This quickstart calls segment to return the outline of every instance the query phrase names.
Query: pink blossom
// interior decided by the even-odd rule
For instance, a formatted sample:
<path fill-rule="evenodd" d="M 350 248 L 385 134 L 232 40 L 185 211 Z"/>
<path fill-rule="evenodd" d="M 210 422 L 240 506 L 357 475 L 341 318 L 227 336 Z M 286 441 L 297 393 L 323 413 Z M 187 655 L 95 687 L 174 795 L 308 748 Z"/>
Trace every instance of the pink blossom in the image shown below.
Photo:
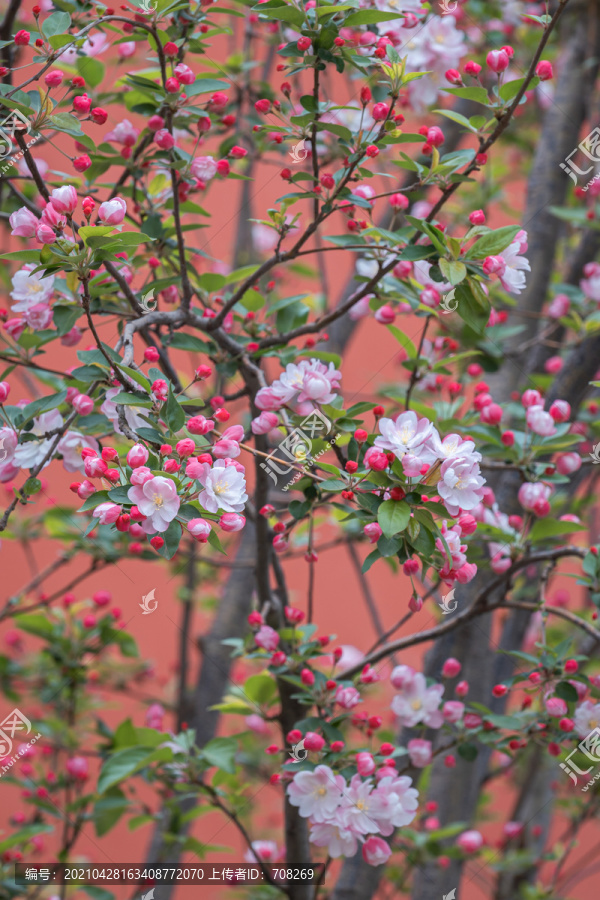
<path fill-rule="evenodd" d="M 104 141 L 119 143 L 126 147 L 132 147 L 136 142 L 140 132 L 129 120 L 125 119 L 122 122 L 118 123 L 114 129 L 104 136 Z"/>
<path fill-rule="evenodd" d="M 404 690 L 408 689 L 413 685 L 416 674 L 416 670 L 407 665 L 398 665 L 393 670 L 390 677 L 390 681 L 395 688 L 399 690 Z"/>
<path fill-rule="evenodd" d="M 151 704 L 146 713 L 145 722 L 146 727 L 155 729 L 156 730 L 162 730 L 163 719 L 165 715 L 165 709 L 158 703 Z"/>
<path fill-rule="evenodd" d="M 219 459 L 232 458 L 230 459 L 236 458 L 242 453 L 238 442 L 234 440 L 220 439 L 213 444 L 212 448 L 212 452 L 215 457 Z"/>
<path fill-rule="evenodd" d="M 457 844 L 465 853 L 475 853 L 483 846 L 483 838 L 479 831 L 473 830 L 469 830 L 460 834 L 457 840 Z"/>
<path fill-rule="evenodd" d="M 199 503 L 208 511 L 215 514 L 220 508 L 226 512 L 242 512 L 248 497 L 246 491 L 246 484 L 243 472 L 239 472 L 234 465 L 228 465 L 228 460 L 217 460 L 212 467 L 207 463 L 202 464 L 202 472 L 197 476 L 204 489 L 199 496 Z"/>
<path fill-rule="evenodd" d="M 202 518 L 195 518 L 188 521 L 186 526 L 189 533 L 200 543 L 206 543 L 212 527 L 208 521 Z"/>
<path fill-rule="evenodd" d="M 433 425 L 425 418 L 419 419 L 416 413 L 412 411 L 408 411 L 398 416 L 396 420 L 383 417 L 378 421 L 378 427 L 381 435 L 375 439 L 375 446 L 383 450 L 392 452 L 399 459 L 412 450 L 413 455 L 421 456 L 420 451 L 433 432 Z"/>
<path fill-rule="evenodd" d="M 432 757 L 432 745 L 430 741 L 422 739 L 413 739 L 408 742 L 407 747 L 408 752 L 412 765 L 418 768 L 423 768 L 430 764 Z"/>
<path fill-rule="evenodd" d="M 352 831 L 333 821 L 311 822 L 310 840 L 315 846 L 327 848 L 328 855 L 335 859 L 342 857 L 351 857 L 356 854 L 358 846 L 357 835 Z"/>
<path fill-rule="evenodd" d="M 66 185 L 55 189 L 51 191 L 51 202 L 54 209 L 60 214 L 72 214 L 75 210 L 77 206 L 78 200 L 77 192 L 74 186 L 70 185 Z"/>
<path fill-rule="evenodd" d="M 276 842 L 268 840 L 257 840 L 252 842 L 251 849 L 247 850 L 243 859 L 249 863 L 256 863 L 259 861 L 270 864 L 278 862 L 284 858 L 285 852 L 283 848 L 279 848 Z"/>
<path fill-rule="evenodd" d="M 550 487 L 540 482 L 535 483 L 524 483 L 520 488 L 518 494 L 518 499 L 523 508 L 541 517 L 547 516 L 550 510 L 549 498 L 551 494 Z"/>
<path fill-rule="evenodd" d="M 421 673 L 416 673 L 410 682 L 402 688 L 402 693 L 396 694 L 392 700 L 391 707 L 394 713 L 398 716 L 401 725 L 411 727 L 421 722 L 433 728 L 440 728 L 443 722 L 443 717 L 439 708 L 444 689 L 443 685 L 437 684 L 427 687 L 425 676 Z"/>
<path fill-rule="evenodd" d="M 190 166 L 190 171 L 193 177 L 204 182 L 211 180 L 217 173 L 217 164 L 212 156 L 207 156 L 205 157 L 196 157 L 192 162 Z"/>
<path fill-rule="evenodd" d="M 127 205 L 125 200 L 121 197 L 116 197 L 111 200 L 106 201 L 101 204 L 98 210 L 98 218 L 106 225 L 120 225 L 124 220 L 127 210 Z"/>
<path fill-rule="evenodd" d="M 154 478 L 153 472 L 146 466 L 141 465 L 136 467 L 131 474 L 130 479 L 131 484 L 139 486 L 143 485 Z"/>
<path fill-rule="evenodd" d="M 450 723 L 455 723 L 461 720 L 463 716 L 465 707 L 463 703 L 459 701 L 446 701 L 443 706 L 442 712 L 445 720 Z"/>
<path fill-rule="evenodd" d="M 459 510 L 472 510 L 480 501 L 485 480 L 480 474 L 477 456 L 451 458 L 442 463 L 438 485 L 438 492 L 450 514 L 454 516 L 458 514 Z"/>
<path fill-rule="evenodd" d="M 339 685 L 336 691 L 335 698 L 335 702 L 344 709 L 349 710 L 361 702 L 361 696 L 357 689 L 351 686 L 345 686 Z"/>
<path fill-rule="evenodd" d="M 252 434 L 259 435 L 266 434 L 279 424 L 278 418 L 273 412 L 263 411 L 260 415 L 252 420 L 251 425 Z"/>
<path fill-rule="evenodd" d="M 26 207 L 22 207 L 10 215 L 9 220 L 12 231 L 11 232 L 12 236 L 31 237 L 35 236 L 39 219 Z"/>
<path fill-rule="evenodd" d="M 117 51 L 120 59 L 127 59 L 134 55 L 136 50 L 137 44 L 133 41 L 127 41 L 117 45 Z"/>
<path fill-rule="evenodd" d="M 566 316 L 570 308 L 570 300 L 568 296 L 564 294 L 559 294 L 553 299 L 548 308 L 547 313 L 550 318 L 554 319 L 558 319 Z"/>
<path fill-rule="evenodd" d="M 128 451 L 126 459 L 129 466 L 133 468 L 137 468 L 145 465 L 149 457 L 149 453 L 147 449 L 143 444 L 137 443 Z"/>
<path fill-rule="evenodd" d="M 545 702 L 545 707 L 549 716 L 559 718 L 565 716 L 568 710 L 567 703 L 562 698 L 555 696 L 548 697 Z"/>
<path fill-rule="evenodd" d="M 219 525 L 223 531 L 232 533 L 241 531 L 244 528 L 246 521 L 245 517 L 234 512 L 229 512 L 222 515 L 219 520 Z"/>
<path fill-rule="evenodd" d="M 535 433 L 541 436 L 550 436 L 556 433 L 554 421 L 549 412 L 545 412 L 542 405 L 534 405 L 527 408 L 526 419 L 528 427 Z"/>
<path fill-rule="evenodd" d="M 35 331 L 42 330 L 48 328 L 52 321 L 53 316 L 51 307 L 45 303 L 40 303 L 29 307 L 23 314 L 24 320 L 27 325 Z"/>
<path fill-rule="evenodd" d="M 556 466 L 559 473 L 563 475 L 568 475 L 580 470 L 583 461 L 577 452 L 572 451 L 560 454 L 556 460 Z"/>
<path fill-rule="evenodd" d="M 359 775 L 366 777 L 371 775 L 375 770 L 376 766 L 372 755 L 367 752 L 360 752 L 356 754 L 356 762 Z"/>
<path fill-rule="evenodd" d="M 172 480 L 163 476 L 157 476 L 141 485 L 134 485 L 129 489 L 128 494 L 130 501 L 138 507 L 141 513 L 147 517 L 142 526 L 147 533 L 164 532 L 168 529 L 169 524 L 176 516 L 179 510 L 180 502 L 175 484 Z"/>
<path fill-rule="evenodd" d="M 371 544 L 376 543 L 382 534 L 382 530 L 378 523 L 369 523 L 363 527 L 363 531 L 365 535 L 369 540 Z"/>
<path fill-rule="evenodd" d="M 289 803 L 293 806 L 298 807 L 300 816 L 304 818 L 310 817 L 315 823 L 324 822 L 334 815 L 342 799 L 346 784 L 345 779 L 340 775 L 336 775 L 327 765 L 318 765 L 312 772 L 302 771 L 295 774 L 287 789 Z"/>
<path fill-rule="evenodd" d="M 88 778 L 89 772 L 89 768 L 87 758 L 80 756 L 76 756 L 68 759 L 66 763 L 66 769 L 69 775 L 79 781 L 84 781 Z"/>
<path fill-rule="evenodd" d="M 269 652 L 276 650 L 280 640 L 280 636 L 274 629 L 267 625 L 263 625 L 255 635 L 254 638 L 256 645 Z"/>
<path fill-rule="evenodd" d="M 121 513 L 121 507 L 118 505 L 111 502 L 104 502 L 95 508 L 92 514 L 93 518 L 98 518 L 101 524 L 113 524 Z"/>
<path fill-rule="evenodd" d="M 388 843 L 381 838 L 372 835 L 363 843 L 362 850 L 363 859 L 371 866 L 379 866 L 386 863 L 392 853 L 391 849 Z"/>

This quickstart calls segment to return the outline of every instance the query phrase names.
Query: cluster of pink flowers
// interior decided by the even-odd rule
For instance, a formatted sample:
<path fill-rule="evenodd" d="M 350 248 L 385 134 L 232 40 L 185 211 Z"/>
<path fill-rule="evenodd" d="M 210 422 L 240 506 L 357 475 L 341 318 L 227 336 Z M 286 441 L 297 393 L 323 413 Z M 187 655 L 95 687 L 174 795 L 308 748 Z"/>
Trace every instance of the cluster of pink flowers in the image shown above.
<path fill-rule="evenodd" d="M 244 467 L 234 459 L 228 458 L 213 460 L 209 452 L 194 458 L 195 442 L 188 437 L 177 443 L 175 450 L 182 463 L 173 458 L 164 459 L 163 466 L 166 475 L 158 475 L 148 467 L 149 453 L 144 445 L 136 444 L 129 450 L 126 461 L 131 470 L 128 477 L 128 497 L 131 507 L 126 509 L 120 504 L 109 500 L 101 502 L 91 514 L 103 524 L 115 524 L 118 531 L 128 531 L 132 536 L 155 535 L 151 542 L 157 550 L 165 543 L 160 536 L 178 516 L 182 501 L 176 482 L 168 475 L 175 475 L 185 462 L 185 474 L 189 480 L 182 489 L 188 501 L 196 496 L 201 507 L 213 515 L 222 510 L 218 525 L 226 532 L 238 531 L 245 526 L 245 517 L 239 514 L 244 508 L 247 497 Z M 100 457 L 94 449 L 83 450 L 86 481 L 72 484 L 71 488 L 83 499 L 94 495 L 96 488 L 87 478 L 103 478 L 113 485 L 121 483 L 119 469 L 110 469 L 108 464 L 118 459 L 117 451 L 112 448 L 104 448 Z M 200 516 L 186 522 L 188 533 L 202 544 L 207 541 L 212 527 L 210 522 Z M 169 444 L 160 448 L 163 457 L 173 452 Z M 231 427 L 239 435 L 240 426 Z M 196 482 L 203 488 L 199 492 Z"/>
<path fill-rule="evenodd" d="M 310 821 L 310 841 L 319 847 L 325 847 L 332 858 L 355 856 L 360 842 L 364 860 L 371 865 L 382 865 L 392 853 L 389 844 L 377 835 L 390 836 L 395 828 L 407 825 L 414 819 L 418 806 L 418 791 L 412 787 L 412 779 L 406 776 L 398 776 L 393 767 L 385 765 L 376 770 L 375 763 L 369 753 L 358 755 L 370 758 L 371 766 L 363 759 L 362 771 L 369 770 L 375 775 L 376 787 L 371 777 L 364 778 L 359 774 L 354 775 L 348 784 L 343 775 L 334 773 L 329 766 L 321 764 L 312 771 L 297 772 L 286 788 L 290 804 L 298 808 L 300 816 Z"/>
<path fill-rule="evenodd" d="M 334 368 L 333 362 L 326 365 L 316 358 L 308 360 L 302 360 L 298 363 L 291 363 L 286 366 L 285 372 L 268 387 L 261 388 L 256 395 L 256 406 L 266 412 L 275 412 L 290 404 L 301 414 L 310 412 L 318 405 L 329 404 L 334 400 L 342 374 Z M 253 422 L 253 433 L 266 433 L 262 429 L 268 422 L 258 416 Z M 275 422 L 267 430 L 274 427 Z"/>
<path fill-rule="evenodd" d="M 479 464 L 481 457 L 472 441 L 462 439 L 458 434 L 451 434 L 442 439 L 433 424 L 424 417 L 419 418 L 414 411 L 406 411 L 395 419 L 381 418 L 378 424 L 380 435 L 375 439 L 374 446 L 365 455 L 365 463 L 372 468 L 387 467 L 387 459 L 383 466 L 384 451 L 390 451 L 401 462 L 406 478 L 419 478 L 427 473 L 433 464 L 440 461 L 438 492 L 451 516 L 455 516 L 461 511 L 470 511 L 480 502 L 485 481 L 480 472 Z"/>

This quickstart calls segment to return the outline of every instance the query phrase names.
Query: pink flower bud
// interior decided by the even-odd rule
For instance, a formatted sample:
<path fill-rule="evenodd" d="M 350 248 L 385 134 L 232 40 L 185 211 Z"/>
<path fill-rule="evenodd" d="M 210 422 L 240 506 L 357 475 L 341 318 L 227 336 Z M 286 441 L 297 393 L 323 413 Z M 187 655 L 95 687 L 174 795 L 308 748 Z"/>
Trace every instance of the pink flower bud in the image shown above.
<path fill-rule="evenodd" d="M 469 221 L 472 225 L 477 226 L 485 224 L 486 219 L 485 215 L 482 210 L 477 210 L 472 212 L 469 216 Z"/>
<path fill-rule="evenodd" d="M 0 403 L 4 403 L 8 397 L 10 392 L 10 386 L 8 382 L 0 382 Z"/>
<path fill-rule="evenodd" d="M 442 667 L 442 675 L 447 678 L 453 678 L 457 676 L 460 672 L 462 668 L 461 663 L 455 658 L 449 657 L 444 663 Z"/>
<path fill-rule="evenodd" d="M 562 698 L 555 696 L 548 697 L 545 702 L 545 707 L 549 716 L 557 718 L 560 718 L 566 715 L 568 709 L 567 704 Z"/>
<path fill-rule="evenodd" d="M 74 409 L 82 416 L 87 416 L 94 410 L 94 401 L 88 395 L 80 394 L 74 398 L 72 404 Z"/>
<path fill-rule="evenodd" d="M 384 865 L 390 857 L 392 853 L 391 849 L 388 843 L 381 838 L 372 835 L 362 844 L 362 855 L 365 862 L 372 866 L 377 866 Z"/>
<path fill-rule="evenodd" d="M 356 754 L 356 761 L 358 772 L 362 777 L 367 777 L 375 772 L 376 765 L 372 755 L 368 752 L 360 752 Z"/>
<path fill-rule="evenodd" d="M 207 543 L 212 525 L 206 520 L 202 518 L 195 518 L 188 521 L 186 526 L 189 533 L 200 543 Z M 262 623 L 262 617 L 260 617 L 260 623 Z M 250 623 L 254 625 L 259 623 Z"/>
<path fill-rule="evenodd" d="M 509 57 L 505 50 L 494 50 L 487 53 L 486 62 L 489 68 L 494 72 L 498 74 L 506 70 L 509 64 Z"/>
<path fill-rule="evenodd" d="M 146 447 L 139 443 L 133 446 L 129 451 L 126 458 L 128 465 L 135 469 L 141 466 L 144 466 L 149 457 L 149 453 Z"/>
<path fill-rule="evenodd" d="M 539 77 L 541 81 L 549 80 L 553 78 L 553 70 L 552 65 L 549 61 L 545 60 L 541 60 L 537 65 L 535 70 L 535 74 Z"/>
<path fill-rule="evenodd" d="M 236 532 L 240 531 L 244 528 L 246 521 L 245 517 L 236 513 L 224 513 L 219 520 L 219 525 L 224 532 Z"/>
<path fill-rule="evenodd" d="M 412 765 L 418 768 L 423 768 L 430 764 L 432 759 L 432 745 L 430 741 L 422 739 L 413 739 L 408 742 L 407 747 L 409 757 Z"/>
<path fill-rule="evenodd" d="M 477 830 L 469 830 L 462 833 L 457 840 L 457 844 L 465 853 L 475 853 L 483 846 L 483 837 Z"/>
<path fill-rule="evenodd" d="M 326 742 L 318 733 L 308 731 L 304 737 L 304 747 L 310 751 L 317 752 L 322 750 Z"/>
<path fill-rule="evenodd" d="M 270 652 L 276 650 L 280 640 L 280 636 L 274 629 L 267 625 L 263 625 L 255 635 L 254 637 L 256 645 Z"/>

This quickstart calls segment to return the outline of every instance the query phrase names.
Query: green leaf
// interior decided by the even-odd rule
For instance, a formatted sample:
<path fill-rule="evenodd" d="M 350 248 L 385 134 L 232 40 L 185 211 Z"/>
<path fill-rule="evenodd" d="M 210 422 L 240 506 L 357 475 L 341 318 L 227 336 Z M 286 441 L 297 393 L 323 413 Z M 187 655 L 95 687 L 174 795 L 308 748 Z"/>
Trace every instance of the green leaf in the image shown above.
<path fill-rule="evenodd" d="M 280 5 L 271 7 L 266 3 L 253 8 L 253 11 L 263 16 L 279 21 L 284 21 L 297 26 L 302 27 L 305 22 L 305 15 L 298 9 L 290 5 Z"/>
<path fill-rule="evenodd" d="M 75 324 L 81 315 L 81 308 L 78 306 L 61 306 L 55 305 L 53 308 L 53 320 L 58 332 L 60 336 L 67 334 Z"/>
<path fill-rule="evenodd" d="M 31 824 L 19 830 L 0 842 L 0 854 L 14 846 L 25 843 L 38 834 L 50 832 L 54 830 L 53 826 L 48 824 Z"/>
<path fill-rule="evenodd" d="M 554 693 L 566 702 L 577 702 L 578 698 L 578 694 L 575 688 L 569 682 L 561 681 L 556 686 Z"/>
<path fill-rule="evenodd" d="M 165 412 L 165 416 L 169 427 L 173 433 L 179 432 L 185 423 L 185 414 L 178 402 L 170 386 Z"/>
<path fill-rule="evenodd" d="M 74 116 L 68 113 L 56 113 L 47 119 L 47 126 L 55 130 L 69 134 L 79 136 L 83 133 L 81 127 L 79 120 Z"/>
<path fill-rule="evenodd" d="M 386 500 L 380 505 L 377 515 L 378 522 L 382 529 L 383 533 L 386 538 L 392 538 L 400 532 L 405 530 L 409 520 L 411 511 L 409 505 L 404 501 Z"/>
<path fill-rule="evenodd" d="M 243 685 L 243 692 L 247 697 L 258 705 L 267 704 L 274 698 L 277 693 L 277 688 L 275 680 L 271 676 L 264 674 L 257 674 L 249 677 Z"/>
<path fill-rule="evenodd" d="M 231 774 L 235 774 L 235 756 L 237 749 L 237 740 L 227 737 L 218 737 L 209 741 L 204 747 L 201 752 L 202 757 L 211 765 Z"/>
<path fill-rule="evenodd" d="M 569 534 L 584 530 L 585 526 L 582 524 L 564 521 L 560 521 L 552 518 L 545 518 L 543 519 L 538 519 L 533 526 L 530 533 L 529 538 L 533 543 L 539 542 L 546 538 Z"/>
<path fill-rule="evenodd" d="M 33 418 L 37 418 L 42 414 L 58 407 L 64 402 L 67 396 L 67 391 L 61 391 L 56 394 L 50 395 L 39 399 L 28 404 L 22 411 L 24 417 L 22 425 Z"/>
<path fill-rule="evenodd" d="M 13 260 L 27 262 L 38 262 L 40 257 L 40 250 L 21 250 L 7 253 L 0 255 L 0 259 Z"/>
<path fill-rule="evenodd" d="M 104 793 L 110 788 L 129 777 L 149 763 L 154 757 L 154 751 L 149 751 L 148 747 L 130 747 L 115 753 L 104 763 L 98 781 L 97 789 L 100 794 Z"/>
<path fill-rule="evenodd" d="M 478 754 L 478 748 L 473 744 L 467 743 L 459 744 L 457 751 L 460 756 L 467 761 L 471 762 L 474 761 Z"/>
<path fill-rule="evenodd" d="M 47 38 L 59 34 L 65 34 L 68 30 L 71 24 L 71 18 L 69 14 L 65 12 L 55 12 L 47 18 L 46 18 L 42 25 L 42 34 Z"/>
<path fill-rule="evenodd" d="M 105 72 L 105 68 L 101 61 L 91 56 L 77 57 L 77 69 L 79 73 L 86 80 L 86 87 L 96 88 L 103 83 Z"/>
<path fill-rule="evenodd" d="M 490 304 L 489 300 L 478 284 L 469 278 L 466 283 L 459 284 L 455 289 L 455 302 L 458 301 L 456 311 L 461 318 L 477 333 L 483 333 L 489 319 Z"/>
<path fill-rule="evenodd" d="M 460 88 L 449 88 L 443 89 L 445 92 L 489 106 L 489 99 L 487 91 L 482 87 L 464 87 Z"/>
<path fill-rule="evenodd" d="M 46 639 L 51 639 L 54 633 L 54 626 L 44 614 L 40 613 L 25 614 L 27 615 L 16 616 L 14 620 L 16 626 L 27 633 Z"/>
<path fill-rule="evenodd" d="M 448 260 L 444 258 L 440 258 L 439 265 L 445 280 L 450 282 L 452 285 L 456 285 L 463 281 L 468 273 L 466 267 L 462 262 L 455 260 Z"/>
<path fill-rule="evenodd" d="M 185 87 L 185 92 L 187 96 L 195 96 L 202 93 L 230 90 L 232 85 L 229 82 L 221 80 L 209 78 L 197 78 L 194 83 Z"/>
<path fill-rule="evenodd" d="M 446 110 L 438 109 L 433 111 L 440 115 L 442 115 L 462 125 L 471 132 L 476 132 L 477 129 L 473 127 L 469 120 L 464 116 L 453 110 Z"/>
<path fill-rule="evenodd" d="M 505 226 L 483 235 L 478 239 L 468 252 L 467 257 L 473 259 L 482 259 L 488 256 L 497 254 L 508 247 L 513 241 L 517 233 L 522 229 L 517 225 L 515 226 Z"/>
<path fill-rule="evenodd" d="M 365 9 L 349 15 L 343 22 L 343 27 L 354 27 L 365 24 L 372 24 L 380 22 L 403 17 L 401 14 L 371 9 Z"/>
<path fill-rule="evenodd" d="M 125 796 L 119 789 L 114 789 L 109 796 L 99 799 L 94 806 L 92 815 L 97 836 L 101 837 L 110 831 L 130 805 L 130 801 Z"/>
<path fill-rule="evenodd" d="M 162 532 L 160 536 L 164 539 L 165 543 L 157 552 L 166 559 L 171 559 L 178 550 L 182 535 L 182 526 L 178 521 L 174 520 L 170 523 L 166 532 Z"/>

